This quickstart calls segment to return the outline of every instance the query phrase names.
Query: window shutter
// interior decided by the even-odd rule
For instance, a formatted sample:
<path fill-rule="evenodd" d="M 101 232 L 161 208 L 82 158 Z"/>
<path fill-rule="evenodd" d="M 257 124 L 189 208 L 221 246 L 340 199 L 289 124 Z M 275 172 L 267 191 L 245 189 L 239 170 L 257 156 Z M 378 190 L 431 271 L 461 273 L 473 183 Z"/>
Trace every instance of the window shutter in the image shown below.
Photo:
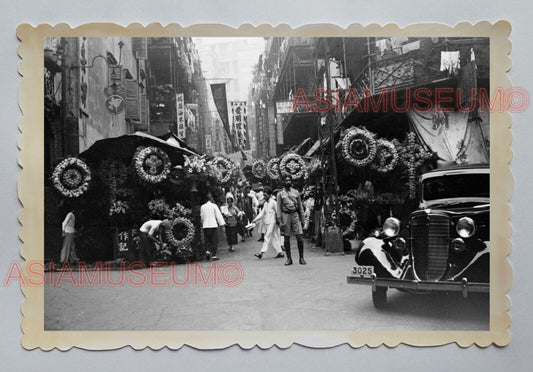
<path fill-rule="evenodd" d="M 137 80 L 125 79 L 126 101 L 126 119 L 135 120 L 139 120 L 139 110 L 138 87 Z"/>
<path fill-rule="evenodd" d="M 147 39 L 145 38 L 139 37 L 135 37 L 133 38 L 132 39 L 132 48 L 136 58 L 139 59 L 147 59 Z"/>

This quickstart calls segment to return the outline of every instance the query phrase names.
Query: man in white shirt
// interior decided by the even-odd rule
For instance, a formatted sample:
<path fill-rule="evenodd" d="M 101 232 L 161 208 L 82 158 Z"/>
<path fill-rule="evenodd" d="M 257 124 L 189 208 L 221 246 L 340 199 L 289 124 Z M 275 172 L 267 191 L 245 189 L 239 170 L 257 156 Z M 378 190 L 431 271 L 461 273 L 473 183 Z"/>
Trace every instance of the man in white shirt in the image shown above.
<path fill-rule="evenodd" d="M 218 260 L 217 254 L 217 231 L 219 226 L 225 226 L 225 221 L 219 208 L 213 201 L 213 197 L 211 193 L 208 193 L 206 202 L 201 207 L 200 211 L 202 227 L 203 229 L 206 247 L 205 255 L 207 260 L 211 259 Z"/>
<path fill-rule="evenodd" d="M 280 228 L 277 222 L 277 207 L 276 196 L 272 194 L 272 189 L 268 186 L 264 187 L 265 201 L 263 208 L 253 221 L 255 223 L 262 220 L 265 228 L 264 242 L 260 253 L 254 254 L 257 258 L 261 259 L 264 253 L 266 253 L 269 248 L 273 248 L 277 254 L 274 258 L 278 258 L 285 257 L 281 249 L 280 236 Z"/>
<path fill-rule="evenodd" d="M 260 182 L 257 187 L 257 191 L 255 191 L 255 196 L 257 200 L 257 213 L 261 213 L 260 212 L 263 208 L 265 201 L 267 200 L 264 195 L 263 188 L 262 184 Z M 261 235 L 258 241 L 263 242 L 265 238 L 266 228 L 264 221 L 260 220 L 259 220 L 257 225 L 258 227 L 258 231 Z"/>
<path fill-rule="evenodd" d="M 171 228 L 170 222 L 167 218 L 163 220 L 150 220 L 145 222 L 139 229 L 140 233 L 140 241 L 141 245 L 140 256 L 140 260 L 146 264 L 149 265 L 152 260 L 152 252 L 156 250 L 156 243 L 163 245 L 162 237 L 162 233 L 167 230 Z M 157 235 L 159 235 L 159 240 L 157 236 Z"/>

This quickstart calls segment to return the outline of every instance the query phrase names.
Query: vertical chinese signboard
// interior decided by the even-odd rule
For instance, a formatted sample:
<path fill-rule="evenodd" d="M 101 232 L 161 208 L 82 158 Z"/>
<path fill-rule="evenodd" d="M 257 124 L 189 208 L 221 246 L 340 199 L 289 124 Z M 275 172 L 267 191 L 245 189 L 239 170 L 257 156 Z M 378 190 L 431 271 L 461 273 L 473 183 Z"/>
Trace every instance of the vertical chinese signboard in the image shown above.
<path fill-rule="evenodd" d="M 239 149 L 246 150 L 244 149 L 249 149 L 248 133 L 247 120 L 247 110 L 246 101 L 231 101 L 232 125 L 232 133 L 235 139 L 235 141 Z"/>
<path fill-rule="evenodd" d="M 125 88 L 123 84 L 122 75 L 122 66 L 110 66 L 108 69 L 108 78 L 109 84 L 104 90 L 106 97 L 106 107 L 109 112 L 113 114 L 120 114 L 124 110 L 125 106 Z"/>
<path fill-rule="evenodd" d="M 184 96 L 183 93 L 178 93 L 176 96 L 177 121 L 177 134 L 178 138 L 183 139 L 187 138 L 186 137 L 185 112 Z"/>

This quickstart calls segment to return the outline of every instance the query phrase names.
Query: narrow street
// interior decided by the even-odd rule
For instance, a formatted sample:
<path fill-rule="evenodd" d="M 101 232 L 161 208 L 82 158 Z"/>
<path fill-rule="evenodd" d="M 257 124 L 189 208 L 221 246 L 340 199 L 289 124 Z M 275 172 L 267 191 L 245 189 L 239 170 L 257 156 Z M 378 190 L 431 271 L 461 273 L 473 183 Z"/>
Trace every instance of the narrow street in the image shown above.
<path fill-rule="evenodd" d="M 437 331 L 442 330 L 487 330 L 489 325 L 489 296 L 472 296 L 465 300 L 458 294 L 415 295 L 388 290 L 389 307 L 378 311 L 372 306 L 371 287 L 347 284 L 346 277 L 354 260 L 354 255 L 327 255 L 306 240 L 306 265 L 284 266 L 285 258 L 273 258 L 274 252 L 267 252 L 260 261 L 252 255 L 260 250 L 256 236 L 238 245 L 235 252 L 229 252 L 224 242 L 219 243 L 219 258 L 215 266 L 242 267 L 242 281 L 233 287 L 219 280 L 215 286 L 207 276 L 213 262 L 203 262 L 198 266 L 190 265 L 190 280 L 186 280 L 186 265 L 175 266 L 175 279 L 180 285 L 172 284 L 170 266 L 153 268 L 155 286 L 149 280 L 142 286 L 129 284 L 128 279 L 138 284 L 141 273 L 149 277 L 150 269 L 133 272 L 110 271 L 102 273 L 103 282 L 77 286 L 70 280 L 62 280 L 60 285 L 47 285 L 45 289 L 45 330 L 184 330 L 305 330 L 372 331 L 389 330 Z M 47 283 L 57 283 L 58 273 L 47 273 Z M 201 270 L 208 284 L 203 284 L 201 277 L 195 286 L 193 278 Z M 293 259 L 297 252 L 293 237 L 292 244 Z M 79 272 L 73 271 L 74 277 L 78 278 Z M 123 281 L 121 286 L 112 285 Z"/>

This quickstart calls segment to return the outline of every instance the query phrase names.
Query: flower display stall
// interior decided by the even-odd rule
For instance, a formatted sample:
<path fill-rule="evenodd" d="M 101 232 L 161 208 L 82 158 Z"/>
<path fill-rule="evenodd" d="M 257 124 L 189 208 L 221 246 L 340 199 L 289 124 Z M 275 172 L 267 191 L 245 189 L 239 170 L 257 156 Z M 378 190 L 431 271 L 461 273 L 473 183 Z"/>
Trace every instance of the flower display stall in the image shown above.
<path fill-rule="evenodd" d="M 172 227 L 162 238 L 166 244 L 152 253 L 156 260 L 187 260 L 196 258 L 200 236 L 199 197 L 198 188 L 206 188 L 205 181 L 217 184 L 230 182 L 234 177 L 236 165 L 222 158 L 209 159 L 159 138 L 140 133 L 101 140 L 76 157 L 68 157 L 59 162 L 50 174 L 50 182 L 57 192 L 60 198 L 76 209 L 78 234 L 76 240 L 80 260 L 89 261 L 137 260 L 139 253 L 139 228 L 146 220 L 168 218 Z M 50 246 L 57 242 L 46 242 Z"/>

